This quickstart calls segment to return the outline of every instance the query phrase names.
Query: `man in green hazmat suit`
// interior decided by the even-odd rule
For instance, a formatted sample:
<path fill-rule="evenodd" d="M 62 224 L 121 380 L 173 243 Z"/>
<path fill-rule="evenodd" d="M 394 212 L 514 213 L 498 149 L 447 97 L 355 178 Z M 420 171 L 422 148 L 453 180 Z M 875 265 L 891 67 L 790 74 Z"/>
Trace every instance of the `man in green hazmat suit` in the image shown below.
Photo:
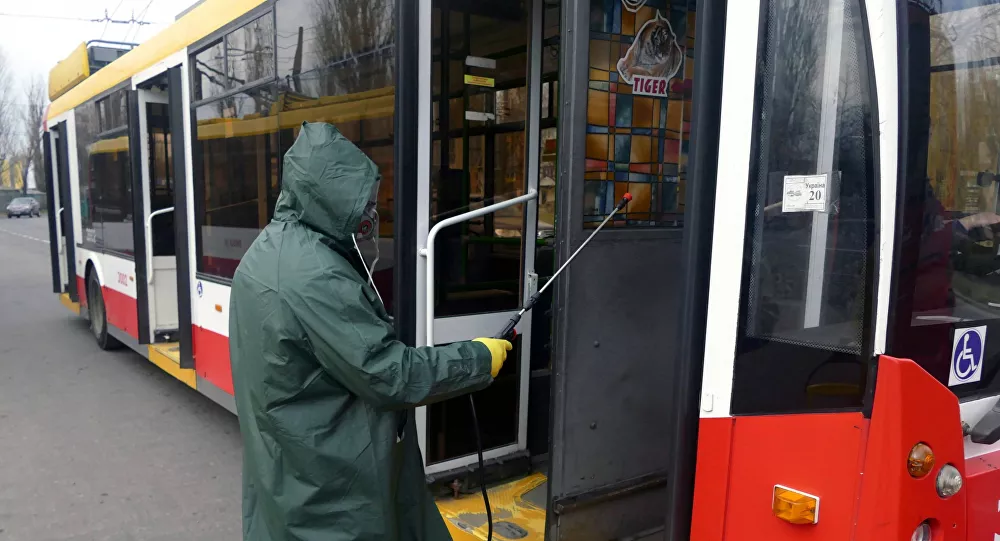
<path fill-rule="evenodd" d="M 236 401 L 244 447 L 243 486 L 243 519 L 244 541 L 433 541 L 451 538 L 426 486 L 411 408 L 486 387 L 498 373 L 512 344 L 503 340 L 481 339 L 439 347 L 410 348 L 395 339 L 392 322 L 381 302 L 356 238 L 369 239 L 378 229 L 374 210 L 380 175 L 374 163 L 330 124 L 307 123 L 284 159 L 283 185 L 273 219 L 241 260 L 231 289 L 230 346 Z"/>

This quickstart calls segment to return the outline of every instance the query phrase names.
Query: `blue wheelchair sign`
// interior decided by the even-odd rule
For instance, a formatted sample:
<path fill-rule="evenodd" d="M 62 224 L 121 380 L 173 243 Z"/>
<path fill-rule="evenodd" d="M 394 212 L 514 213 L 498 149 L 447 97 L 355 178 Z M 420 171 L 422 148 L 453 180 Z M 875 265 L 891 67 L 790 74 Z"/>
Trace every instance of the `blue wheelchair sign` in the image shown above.
<path fill-rule="evenodd" d="M 981 381 L 983 360 L 986 337 L 986 326 L 972 328 L 955 329 L 951 362 L 951 367 L 948 386 L 953 386 L 977 382 Z"/>

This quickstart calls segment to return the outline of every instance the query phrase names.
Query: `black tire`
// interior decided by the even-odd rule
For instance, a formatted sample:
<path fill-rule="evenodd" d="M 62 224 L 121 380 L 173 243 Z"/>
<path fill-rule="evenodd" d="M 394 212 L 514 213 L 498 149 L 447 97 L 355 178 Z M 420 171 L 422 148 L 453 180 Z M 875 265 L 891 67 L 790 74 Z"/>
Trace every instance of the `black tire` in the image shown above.
<path fill-rule="evenodd" d="M 88 313 L 90 321 L 90 328 L 99 347 L 104 350 L 111 350 L 120 348 L 123 344 L 108 334 L 108 325 L 106 315 L 105 305 L 101 288 L 95 273 L 91 272 L 88 278 L 87 285 L 87 293 Z"/>

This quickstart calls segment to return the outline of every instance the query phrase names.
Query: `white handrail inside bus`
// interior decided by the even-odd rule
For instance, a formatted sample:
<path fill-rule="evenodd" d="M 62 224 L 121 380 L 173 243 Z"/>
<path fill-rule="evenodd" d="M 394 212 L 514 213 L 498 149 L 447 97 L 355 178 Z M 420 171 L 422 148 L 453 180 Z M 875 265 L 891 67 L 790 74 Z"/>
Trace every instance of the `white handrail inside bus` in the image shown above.
<path fill-rule="evenodd" d="M 151 231 L 152 219 L 157 216 L 164 214 L 174 212 L 174 207 L 170 207 L 158 210 L 151 213 L 146 220 L 145 229 L 145 236 L 147 256 L 146 258 L 147 278 L 147 284 L 152 285 L 154 281 L 152 234 Z"/>
<path fill-rule="evenodd" d="M 526 194 L 498 203 L 490 205 L 442 220 L 436 224 L 430 229 L 427 240 L 427 246 L 420 250 L 420 255 L 426 258 L 425 288 L 426 292 L 425 315 L 426 319 L 425 323 L 426 341 L 425 345 L 434 346 L 434 320 L 435 316 L 434 299 L 434 247 L 437 234 L 444 228 L 453 225 L 506 208 L 535 199 L 539 196 L 537 190 L 530 190 Z"/>

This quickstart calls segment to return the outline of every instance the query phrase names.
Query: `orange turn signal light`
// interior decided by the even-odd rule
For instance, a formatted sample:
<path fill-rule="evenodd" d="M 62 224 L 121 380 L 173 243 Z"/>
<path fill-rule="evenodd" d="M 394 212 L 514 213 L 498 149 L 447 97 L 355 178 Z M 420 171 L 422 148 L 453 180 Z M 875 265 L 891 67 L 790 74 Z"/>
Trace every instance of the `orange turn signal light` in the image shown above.
<path fill-rule="evenodd" d="M 815 496 L 780 485 L 775 485 L 772 504 L 773 513 L 776 517 L 792 524 L 814 524 L 818 523 L 820 498 Z"/>
<path fill-rule="evenodd" d="M 933 452 L 929 445 L 921 442 L 913 446 L 908 456 L 907 463 L 907 469 L 910 475 L 914 478 L 921 478 L 927 475 L 933 470 L 935 463 L 935 457 Z"/>

